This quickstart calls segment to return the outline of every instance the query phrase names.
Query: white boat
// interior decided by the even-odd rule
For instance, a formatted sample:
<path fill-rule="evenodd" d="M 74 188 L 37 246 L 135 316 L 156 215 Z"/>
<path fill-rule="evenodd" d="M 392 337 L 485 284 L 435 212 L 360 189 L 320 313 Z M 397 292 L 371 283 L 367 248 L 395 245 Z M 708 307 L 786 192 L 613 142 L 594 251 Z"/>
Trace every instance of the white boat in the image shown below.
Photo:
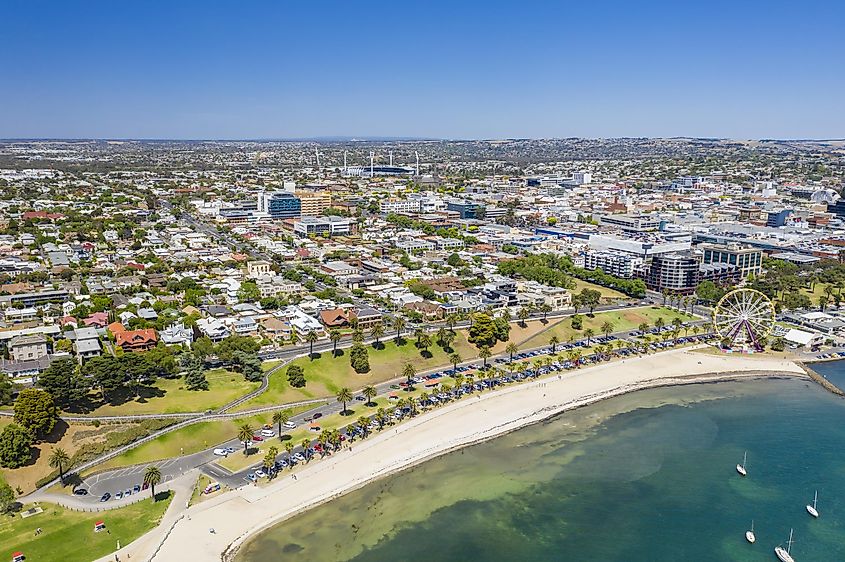
<path fill-rule="evenodd" d="M 778 559 L 782 562 L 795 562 L 794 558 L 790 555 L 791 548 L 793 541 L 793 529 L 791 529 L 789 538 L 786 549 L 781 546 L 777 546 L 774 551 Z"/>
<path fill-rule="evenodd" d="M 814 497 L 812 505 L 807 505 L 806 508 L 807 511 L 812 517 L 817 518 L 819 517 L 819 513 L 817 510 L 817 492 L 816 490 Z"/>
<path fill-rule="evenodd" d="M 747 457 L 747 450 L 744 454 L 743 460 L 742 464 L 737 464 L 736 469 L 739 474 L 743 476 L 747 475 L 746 467 Z"/>
<path fill-rule="evenodd" d="M 752 519 L 751 525 L 751 529 L 747 531 L 746 530 L 745 536 L 747 541 L 752 544 L 756 542 L 756 537 L 754 533 L 754 526 L 753 521 Z"/>

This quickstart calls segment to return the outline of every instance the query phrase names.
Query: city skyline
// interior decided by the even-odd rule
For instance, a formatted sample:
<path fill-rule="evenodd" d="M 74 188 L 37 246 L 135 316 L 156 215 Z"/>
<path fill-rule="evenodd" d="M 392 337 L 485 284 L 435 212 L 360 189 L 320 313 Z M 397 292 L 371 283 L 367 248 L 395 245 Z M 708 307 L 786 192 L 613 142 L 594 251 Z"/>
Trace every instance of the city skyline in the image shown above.
<path fill-rule="evenodd" d="M 845 117 L 838 94 L 845 83 L 836 57 L 845 42 L 838 30 L 845 8 L 834 3 L 808 3 L 798 13 L 784 3 L 682 5 L 656 1 L 636 8 L 612 1 L 601 6 L 488 3 L 484 7 L 435 3 L 420 9 L 377 2 L 363 7 L 332 3 L 319 12 L 307 6 L 235 6 L 219 3 L 146 4 L 143 8 L 99 3 L 42 3 L 35 6 L 21 3 L 2 7 L 4 19 L 12 23 L 1 60 L 8 86 L 0 92 L 0 138 L 213 139 L 318 139 L 322 137 L 406 137 L 443 139 L 657 137 L 760 139 L 833 139 L 845 137 Z"/>

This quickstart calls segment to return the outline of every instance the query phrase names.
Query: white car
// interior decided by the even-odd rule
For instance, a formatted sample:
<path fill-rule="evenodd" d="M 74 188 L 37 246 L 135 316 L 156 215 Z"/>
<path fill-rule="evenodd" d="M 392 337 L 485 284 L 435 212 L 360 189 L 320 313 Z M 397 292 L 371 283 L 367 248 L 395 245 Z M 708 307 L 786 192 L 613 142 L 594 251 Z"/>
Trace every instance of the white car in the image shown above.
<path fill-rule="evenodd" d="M 267 429 L 262 429 L 260 433 L 263 437 L 274 437 L 276 434 L 273 430 Z"/>
<path fill-rule="evenodd" d="M 286 421 L 288 422 L 284 422 L 283 426 L 286 428 L 291 429 L 293 429 L 297 427 L 296 423 L 295 423 L 291 421 Z"/>
<path fill-rule="evenodd" d="M 217 448 L 213 450 L 214 454 L 214 455 L 221 456 L 226 456 L 229 454 L 226 448 Z"/>
<path fill-rule="evenodd" d="M 254 472 L 255 476 L 259 478 L 263 478 L 266 477 L 266 473 L 263 470 L 259 469 Z"/>
<path fill-rule="evenodd" d="M 305 457 L 299 452 L 298 452 L 293 455 L 293 457 L 294 459 L 301 462 L 305 460 Z"/>

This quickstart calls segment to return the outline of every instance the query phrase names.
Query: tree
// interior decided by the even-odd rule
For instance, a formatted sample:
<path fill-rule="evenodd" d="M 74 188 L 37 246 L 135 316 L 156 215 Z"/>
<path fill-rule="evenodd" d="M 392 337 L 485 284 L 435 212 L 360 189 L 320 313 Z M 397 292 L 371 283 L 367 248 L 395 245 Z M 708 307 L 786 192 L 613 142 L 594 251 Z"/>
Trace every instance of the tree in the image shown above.
<path fill-rule="evenodd" d="M 336 357 L 337 353 L 337 346 L 339 342 L 342 338 L 341 332 L 337 329 L 331 329 L 329 333 L 329 338 L 333 345 L 332 355 Z"/>
<path fill-rule="evenodd" d="M 654 325 L 658 332 L 662 331 L 665 325 L 665 322 L 662 317 L 659 317 L 655 320 Z"/>
<path fill-rule="evenodd" d="M 238 371 L 239 369 L 247 381 L 258 381 L 262 379 L 264 375 L 261 365 L 261 361 L 255 352 L 237 351 L 233 353 L 233 364 Z"/>
<path fill-rule="evenodd" d="M 301 441 L 300 445 L 302 449 L 302 451 L 306 458 L 306 461 L 310 460 L 311 456 L 311 443 L 309 439 L 306 438 Z"/>
<path fill-rule="evenodd" d="M 400 316 L 396 316 L 393 322 L 393 326 L 396 331 L 396 338 L 397 345 L 400 341 L 402 331 L 405 329 L 406 323 L 405 319 Z"/>
<path fill-rule="evenodd" d="M 360 374 L 368 372 L 370 369 L 368 351 L 361 343 L 354 343 L 350 351 L 350 364 L 355 371 Z"/>
<path fill-rule="evenodd" d="M 614 329 L 614 325 L 611 321 L 606 321 L 602 324 L 601 328 L 602 334 L 603 332 L 606 337 L 608 336 L 612 333 Z"/>
<path fill-rule="evenodd" d="M 214 352 L 214 345 L 210 338 L 204 336 L 195 340 L 191 346 L 192 352 L 199 358 L 203 360 Z"/>
<path fill-rule="evenodd" d="M 238 292 L 238 299 L 242 302 L 253 302 L 258 301 L 261 297 L 261 293 L 256 283 L 247 281 L 248 282 L 242 282 Z"/>
<path fill-rule="evenodd" d="M 551 348 L 551 353 L 555 353 L 556 347 L 560 342 L 558 336 L 554 335 L 552 336 L 551 336 L 549 340 L 549 344 Z"/>
<path fill-rule="evenodd" d="M 385 329 L 381 322 L 374 324 L 370 330 L 370 334 L 372 338 L 374 338 L 375 347 L 380 349 L 380 338 L 385 334 Z"/>
<path fill-rule="evenodd" d="M 48 461 L 49 467 L 59 470 L 59 476 L 61 481 L 64 482 L 64 470 L 68 465 L 70 458 L 66 452 L 61 448 L 52 448 Z"/>
<path fill-rule="evenodd" d="M 711 281 L 705 280 L 698 284 L 695 290 L 696 296 L 702 301 L 711 304 L 715 303 L 725 294 L 725 290 L 719 287 Z"/>
<path fill-rule="evenodd" d="M 244 444 L 244 455 L 248 454 L 248 449 L 249 445 L 252 441 L 254 430 L 248 423 L 244 423 L 239 426 L 237 433 L 237 439 Z"/>
<path fill-rule="evenodd" d="M 40 389 L 31 388 L 20 391 L 14 407 L 14 416 L 15 422 L 30 432 L 34 438 L 40 438 L 50 433 L 58 420 L 58 410 L 50 393 Z"/>
<path fill-rule="evenodd" d="M 456 314 L 449 314 L 445 317 L 444 321 L 450 331 L 454 331 L 454 327 L 457 323 L 457 319 Z"/>
<path fill-rule="evenodd" d="M 277 424 L 278 433 L 281 438 L 282 432 L 282 425 L 288 422 L 290 418 L 290 412 L 287 410 L 280 410 L 273 413 L 272 420 L 273 423 Z"/>
<path fill-rule="evenodd" d="M 344 387 L 337 391 L 336 398 L 337 402 L 341 403 L 342 405 L 341 415 L 347 415 L 347 403 L 353 400 L 353 395 L 349 388 Z"/>
<path fill-rule="evenodd" d="M 38 377 L 38 385 L 53 396 L 56 403 L 66 408 L 84 398 L 90 388 L 89 383 L 80 375 L 77 362 L 71 358 L 61 358 L 53 361 Z"/>
<path fill-rule="evenodd" d="M 181 363 L 185 371 L 185 384 L 187 389 L 191 391 L 208 390 L 209 386 L 205 374 L 203 363 L 199 357 L 192 353 L 187 353 L 182 355 Z"/>
<path fill-rule="evenodd" d="M 785 343 L 783 337 L 778 337 L 773 339 L 770 347 L 773 351 L 784 351 L 785 347 Z"/>
<path fill-rule="evenodd" d="M 32 456 L 31 450 L 33 439 L 31 432 L 25 428 L 15 423 L 11 423 L 6 426 L 0 434 L 0 466 L 7 468 L 18 468 L 28 463 Z"/>
<path fill-rule="evenodd" d="M 313 354 L 313 347 L 314 343 L 318 340 L 318 334 L 313 330 L 309 330 L 305 335 L 304 339 L 309 345 L 309 357 L 312 361 L 314 357 Z"/>
<path fill-rule="evenodd" d="M 372 403 L 373 398 L 377 395 L 377 390 L 372 385 L 368 385 L 363 388 L 362 392 L 363 396 L 365 396 L 367 400 L 366 406 L 372 406 L 373 402 Z"/>
<path fill-rule="evenodd" d="M 517 345 L 513 342 L 509 342 L 505 349 L 505 352 L 509 354 L 509 362 L 513 363 L 513 358 L 516 353 L 518 353 L 519 349 Z"/>
<path fill-rule="evenodd" d="M 253 338 L 246 336 L 239 336 L 233 335 L 225 338 L 216 345 L 216 353 L 219 359 L 225 363 L 233 363 L 235 360 L 235 354 L 238 352 L 249 354 L 254 354 L 259 351 L 260 345 Z"/>
<path fill-rule="evenodd" d="M 274 446 L 270 446 L 263 460 L 262 464 L 266 472 L 269 474 L 271 470 L 275 465 L 275 460 L 278 453 L 278 448 Z"/>
<path fill-rule="evenodd" d="M 571 317 L 571 325 L 572 329 L 577 330 L 581 330 L 583 327 L 583 317 L 577 313 Z"/>
<path fill-rule="evenodd" d="M 306 384 L 306 380 L 304 374 L 304 370 L 301 365 L 291 364 L 287 370 L 287 378 L 290 385 L 295 388 L 303 388 Z"/>
<path fill-rule="evenodd" d="M 352 333 L 352 341 L 355 343 L 363 343 L 364 339 L 363 331 L 359 328 L 355 327 Z"/>
<path fill-rule="evenodd" d="M 431 347 L 432 343 L 431 337 L 427 334 L 423 333 L 422 335 L 417 338 L 417 347 L 422 350 L 423 353 L 426 354 L 428 353 L 428 349 Z"/>
<path fill-rule="evenodd" d="M 450 349 L 451 345 L 454 340 L 456 336 L 455 332 L 450 329 L 445 328 L 441 327 L 437 333 L 437 340 L 443 349 Z"/>
<path fill-rule="evenodd" d="M 601 297 L 601 292 L 597 290 L 587 288 L 583 288 L 579 295 L 581 303 L 589 309 L 589 315 L 592 316 L 595 308 L 599 304 Z"/>
<path fill-rule="evenodd" d="M 506 318 L 501 318 L 493 319 L 489 314 L 483 313 L 478 313 L 473 316 L 474 320 L 472 325 L 469 330 L 469 334 L 468 341 L 480 349 L 483 346 L 493 347 L 497 341 L 508 341 L 510 326 Z"/>
<path fill-rule="evenodd" d="M 416 374 L 416 370 L 411 363 L 406 363 L 403 368 L 402 372 L 402 376 L 406 378 L 407 383 L 407 387 L 409 390 L 413 389 L 413 379 Z"/>
<path fill-rule="evenodd" d="M 284 446 L 285 450 L 289 457 L 292 454 L 294 447 L 293 443 L 290 441 L 285 441 Z"/>
<path fill-rule="evenodd" d="M 117 362 L 117 357 L 103 356 L 93 357 L 85 362 L 83 369 L 85 376 L 93 380 L 94 384 L 99 388 L 104 401 L 108 401 L 108 395 L 112 392 L 123 386 L 126 379 L 125 373 L 121 371 Z"/>
<path fill-rule="evenodd" d="M 527 326 L 526 321 L 531 315 L 531 311 L 528 307 L 524 306 L 519 309 L 517 316 L 520 321 L 521 326 L 524 328 Z"/>
<path fill-rule="evenodd" d="M 4 514 L 10 511 L 15 502 L 15 494 L 13 490 L 0 474 L 0 514 Z"/>
<path fill-rule="evenodd" d="M 591 341 L 591 338 L 595 336 L 595 331 L 591 328 L 587 328 L 589 329 L 585 330 L 584 335 L 586 337 L 587 341 L 587 345 L 589 346 Z"/>
<path fill-rule="evenodd" d="M 457 370 L 457 365 L 462 362 L 462 357 L 457 353 L 453 353 L 449 356 L 449 360 L 453 365 L 453 377 Z"/>
<path fill-rule="evenodd" d="M 151 496 L 154 503 L 156 501 L 155 486 L 161 482 L 162 476 L 159 468 L 155 465 L 151 465 L 146 468 L 144 475 L 143 482 L 151 488 Z"/>
<path fill-rule="evenodd" d="M 649 324 L 646 322 L 642 322 L 638 325 L 638 329 L 643 335 L 649 328 Z"/>
<path fill-rule="evenodd" d="M 384 408 L 380 406 L 375 414 L 375 418 L 379 426 L 379 430 L 383 429 L 384 423 L 385 418 L 386 420 L 386 412 Z"/>
<path fill-rule="evenodd" d="M 546 323 L 548 314 L 549 313 L 553 310 L 552 306 L 546 303 L 543 303 L 539 308 L 540 311 L 543 315 L 543 323 Z"/>
<path fill-rule="evenodd" d="M 483 361 L 483 368 L 486 369 L 487 367 L 487 361 L 492 355 L 490 348 L 486 346 L 482 346 L 479 350 L 479 356 Z"/>
<path fill-rule="evenodd" d="M 14 385 L 5 375 L 0 378 L 0 405 L 8 405 L 12 404 L 14 393 Z"/>

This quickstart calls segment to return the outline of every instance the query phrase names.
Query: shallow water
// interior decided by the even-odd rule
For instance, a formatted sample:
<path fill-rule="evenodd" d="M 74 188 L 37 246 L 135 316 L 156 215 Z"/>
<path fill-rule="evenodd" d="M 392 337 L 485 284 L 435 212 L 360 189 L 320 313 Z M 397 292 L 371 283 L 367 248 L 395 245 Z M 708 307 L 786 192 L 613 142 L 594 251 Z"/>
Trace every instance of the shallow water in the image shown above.
<path fill-rule="evenodd" d="M 790 527 L 796 528 L 793 553 L 797 560 L 845 560 L 845 401 L 804 380 L 761 380 L 655 389 L 608 400 L 425 463 L 365 487 L 269 529 L 245 545 L 238 560 L 249 562 L 297 560 L 418 561 L 606 560 L 610 561 L 773 560 L 773 548 L 788 537 Z M 821 517 L 813 521 L 804 509 L 818 488 Z M 749 476 L 743 479 L 734 470 L 747 448 Z M 757 544 L 746 544 L 744 533 L 754 519 Z"/>

